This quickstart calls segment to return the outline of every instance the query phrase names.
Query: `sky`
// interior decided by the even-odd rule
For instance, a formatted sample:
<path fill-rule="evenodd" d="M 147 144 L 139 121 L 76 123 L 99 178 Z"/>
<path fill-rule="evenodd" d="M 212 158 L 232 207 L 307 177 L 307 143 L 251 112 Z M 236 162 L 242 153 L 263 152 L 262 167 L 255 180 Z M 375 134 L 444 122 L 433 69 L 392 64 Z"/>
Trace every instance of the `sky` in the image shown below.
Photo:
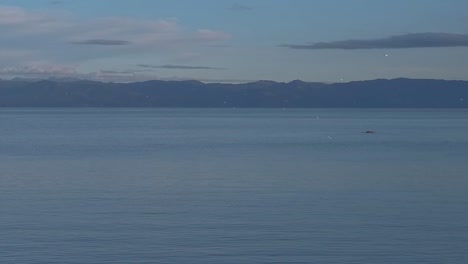
<path fill-rule="evenodd" d="M 199 80 L 205 82 L 243 82 L 261 80 L 288 82 L 294 80 L 325 82 L 343 82 L 384 78 L 426 78 L 468 80 L 468 1 L 464 0 L 251 0 L 238 1 L 218 0 L 0 0 L 0 78 L 7 79 L 16 77 L 33 78 L 82 78 L 102 81 L 129 82 L 154 79 L 167 80 Z"/>

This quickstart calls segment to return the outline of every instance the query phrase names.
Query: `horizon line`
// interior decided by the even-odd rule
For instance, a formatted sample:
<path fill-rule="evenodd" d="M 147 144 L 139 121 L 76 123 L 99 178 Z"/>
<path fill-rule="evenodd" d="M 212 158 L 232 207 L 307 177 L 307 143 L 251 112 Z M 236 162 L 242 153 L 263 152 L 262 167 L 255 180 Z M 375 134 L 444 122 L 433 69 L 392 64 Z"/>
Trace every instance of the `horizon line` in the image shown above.
<path fill-rule="evenodd" d="M 5 78 L 0 78 L 0 81 L 21 81 L 38 82 L 42 81 L 61 82 L 72 82 L 87 81 L 103 83 L 122 83 L 126 84 L 135 83 L 150 82 L 154 81 L 169 82 L 199 82 L 205 84 L 245 84 L 262 82 L 281 83 L 290 83 L 297 82 L 310 83 L 333 84 L 337 84 L 359 82 L 385 80 L 387 81 L 403 79 L 410 80 L 422 80 L 445 81 L 457 81 L 468 82 L 468 80 L 456 79 L 427 78 L 414 78 L 406 77 L 384 78 L 367 79 L 346 81 L 329 82 L 323 81 L 305 81 L 300 79 L 296 79 L 289 81 L 277 81 L 264 79 L 252 80 L 222 80 L 192 79 L 152 79 L 137 81 L 114 81 L 96 80 L 84 78 L 68 77 L 56 77 L 52 76 L 48 77 L 27 77 L 15 76 L 17 77 Z"/>

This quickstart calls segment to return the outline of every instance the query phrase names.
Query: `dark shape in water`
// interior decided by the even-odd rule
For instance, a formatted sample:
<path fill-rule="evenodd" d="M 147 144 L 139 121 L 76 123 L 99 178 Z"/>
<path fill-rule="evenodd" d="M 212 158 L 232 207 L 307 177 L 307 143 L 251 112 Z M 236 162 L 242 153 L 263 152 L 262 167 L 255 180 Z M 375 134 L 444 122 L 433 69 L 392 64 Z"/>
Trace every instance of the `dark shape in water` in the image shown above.
<path fill-rule="evenodd" d="M 367 130 L 362 133 L 371 134 L 377 133 L 375 131 L 371 130 Z"/>

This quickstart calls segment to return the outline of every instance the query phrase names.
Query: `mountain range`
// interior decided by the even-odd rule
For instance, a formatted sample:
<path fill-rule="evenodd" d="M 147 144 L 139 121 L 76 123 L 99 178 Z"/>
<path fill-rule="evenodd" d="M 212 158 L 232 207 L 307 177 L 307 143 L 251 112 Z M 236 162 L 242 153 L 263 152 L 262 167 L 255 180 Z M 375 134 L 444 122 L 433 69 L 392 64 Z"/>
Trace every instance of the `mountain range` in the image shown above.
<path fill-rule="evenodd" d="M 92 81 L 86 80 L 53 78 L 45 80 L 35 80 L 17 78 L 10 80 L 0 80 L 0 107 L 214 107 L 277 108 L 468 108 L 468 81 L 459 81 L 424 79 L 382 79 L 363 81 L 356 81 L 345 83 L 331 83 L 305 82 L 298 80 L 287 82 L 261 81 L 237 84 L 215 83 L 204 83 L 197 81 L 164 81 L 158 80 L 130 83 L 115 83 Z"/>

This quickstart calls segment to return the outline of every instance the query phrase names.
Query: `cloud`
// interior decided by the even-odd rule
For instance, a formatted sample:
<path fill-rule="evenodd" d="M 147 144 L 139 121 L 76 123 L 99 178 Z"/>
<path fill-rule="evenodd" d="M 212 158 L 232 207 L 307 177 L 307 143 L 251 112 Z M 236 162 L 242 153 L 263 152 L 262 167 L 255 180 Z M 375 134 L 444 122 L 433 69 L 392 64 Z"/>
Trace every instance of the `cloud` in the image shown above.
<path fill-rule="evenodd" d="M 2 49 L 2 51 L 0 54 L 0 60 L 4 61 L 11 60 L 17 60 L 32 59 L 30 58 L 34 56 L 34 50 L 30 50 L 16 49 L 12 48 L 14 49 Z"/>
<path fill-rule="evenodd" d="M 248 6 L 237 3 L 233 3 L 231 7 L 229 7 L 229 10 L 234 11 L 248 11 L 253 9 L 253 8 Z"/>
<path fill-rule="evenodd" d="M 58 78 L 73 78 L 109 82 L 128 82 L 158 79 L 158 76 L 153 72 L 146 70 L 101 70 L 84 73 L 78 71 L 77 66 L 73 65 L 60 65 L 37 63 L 39 64 L 34 64 L 20 65 L 8 67 L 0 67 L 0 78 L 7 78 L 20 77 L 22 78 L 45 79 L 53 77 Z"/>
<path fill-rule="evenodd" d="M 307 49 L 311 50 L 328 49 L 342 49 L 346 50 L 363 49 L 395 49 L 418 48 L 449 47 L 464 47 L 468 46 L 468 34 L 436 33 L 414 33 L 412 34 L 397 35 L 379 39 L 357 40 L 348 40 L 329 42 L 320 42 L 309 44 L 293 44 L 279 45 L 282 47 L 293 49 Z"/>
<path fill-rule="evenodd" d="M 53 11 L 46 11 L 42 10 L 32 11 L 28 11 L 20 7 L 8 6 L 0 6 L 0 28 L 3 34 L 8 33 L 8 31 L 16 33 L 19 35 L 26 33 L 35 35 L 58 30 L 68 26 L 68 22 L 63 14 Z"/>
<path fill-rule="evenodd" d="M 129 17 L 105 17 L 82 19 L 64 11 L 47 9 L 29 9 L 12 6 L 0 6 L 0 30 L 2 37 L 0 44 L 0 51 L 5 51 L 13 49 L 31 51 L 35 54 L 28 60 L 21 56 L 8 56 L 8 61 L 0 60 L 0 67 L 22 64 L 34 63 L 38 61 L 42 62 L 60 64 L 74 64 L 87 63 L 92 60 L 116 60 L 133 56 L 149 56 L 172 60 L 177 59 L 178 54 L 198 54 L 202 57 L 209 56 L 213 50 L 203 47 L 225 44 L 232 36 L 226 32 L 210 29 L 190 29 L 175 18 L 147 19 L 141 19 Z M 0 53 L 0 57 L 5 58 L 4 54 Z M 111 47 L 103 50 L 104 46 Z"/>
<path fill-rule="evenodd" d="M 5 67 L 0 67 L 0 76 L 6 76 L 35 77 L 42 77 L 61 76 L 59 77 L 68 76 L 73 76 L 77 74 L 77 70 L 75 66 L 62 65 L 40 64 L 31 64 L 29 65 L 25 65 Z"/>
<path fill-rule="evenodd" d="M 138 73 L 151 71 L 149 70 L 100 70 L 99 72 L 106 74 L 133 74 Z"/>
<path fill-rule="evenodd" d="M 102 40 L 131 40 L 132 44 L 141 46 L 170 45 L 182 39 L 185 40 L 191 37 L 194 32 L 187 32 L 182 29 L 177 20 L 171 19 L 147 20 L 141 20 L 124 17 L 110 17 L 104 18 L 89 20 L 71 25 L 69 34 L 64 34 L 65 38 L 69 42 L 83 42 L 83 40 L 92 40 L 90 44 L 102 43 L 107 44 L 107 42 Z M 117 43 L 126 45 L 130 43 Z M 188 44 L 194 44 L 187 41 Z"/>
<path fill-rule="evenodd" d="M 89 80 L 107 82 L 119 82 L 123 83 L 153 80 L 181 81 L 184 80 L 194 80 L 193 77 L 174 76 L 172 77 L 162 77 L 156 74 L 152 69 L 160 66 L 142 65 L 140 66 L 148 69 L 140 69 L 118 70 L 103 69 L 95 71 L 83 73 L 78 71 L 77 66 L 71 65 L 36 64 L 31 64 L 29 65 L 21 65 L 13 67 L 0 67 L 0 77 L 8 79 L 16 77 L 36 79 L 61 78 L 67 78 Z M 225 82 L 234 83 L 247 82 L 247 80 L 236 80 L 212 79 L 194 78 L 200 81 L 207 82 Z M 201 67 L 179 66 L 185 69 L 196 68 L 211 68 L 209 67 Z M 173 66 L 167 65 L 171 67 L 180 67 L 178 66 Z"/>
<path fill-rule="evenodd" d="M 107 82 L 119 82 L 123 83 L 134 82 L 138 82 L 152 80 L 179 81 L 192 80 L 196 80 L 208 83 L 239 83 L 252 82 L 257 80 L 233 79 L 223 79 L 197 78 L 180 76 L 164 77 L 158 75 L 152 70 L 155 66 L 142 64 L 141 67 L 147 68 L 149 69 L 131 69 L 125 70 L 103 69 L 95 71 L 83 73 L 77 70 L 78 67 L 74 65 L 39 64 L 22 65 L 11 67 L 0 67 L 0 77 L 3 78 L 8 79 L 16 77 L 36 79 L 47 79 L 52 77 L 57 78 L 65 78 L 89 80 Z"/>
<path fill-rule="evenodd" d="M 145 68 L 162 69 L 173 69 L 192 70 L 223 70 L 226 68 L 212 67 L 200 66 L 196 66 L 176 65 L 159 65 L 161 66 L 156 65 L 138 64 L 137 66 Z"/>
<path fill-rule="evenodd" d="M 119 40 L 101 39 L 90 39 L 88 40 L 71 42 L 72 44 L 87 45 L 118 45 L 116 46 L 125 45 L 130 45 L 131 43 L 131 42 L 123 40 Z"/>
<path fill-rule="evenodd" d="M 203 41 L 216 42 L 224 41 L 229 39 L 232 37 L 231 35 L 224 32 L 211 30 L 207 29 L 201 29 L 196 32 L 196 38 Z"/>
<path fill-rule="evenodd" d="M 100 70 L 83 74 L 79 74 L 77 77 L 82 79 L 86 79 L 90 80 L 108 82 L 124 82 L 122 83 L 131 82 L 135 82 L 152 80 L 159 79 L 159 76 L 154 73 L 145 71 L 137 70 Z"/>

